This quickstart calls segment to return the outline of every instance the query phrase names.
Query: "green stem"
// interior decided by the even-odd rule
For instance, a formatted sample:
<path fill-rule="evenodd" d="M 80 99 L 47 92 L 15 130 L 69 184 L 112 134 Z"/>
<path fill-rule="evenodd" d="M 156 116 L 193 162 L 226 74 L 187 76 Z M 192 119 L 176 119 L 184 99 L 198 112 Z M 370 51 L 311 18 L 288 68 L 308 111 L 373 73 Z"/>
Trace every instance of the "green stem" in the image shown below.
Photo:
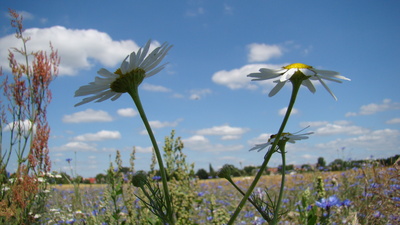
<path fill-rule="evenodd" d="M 279 211 L 283 195 L 285 182 L 286 168 L 285 149 L 286 142 L 278 145 L 281 152 L 282 160 L 282 176 L 280 190 L 278 200 L 274 210 L 274 216 L 272 222 L 272 224 L 276 224 L 278 222 L 279 216 Z"/>
<path fill-rule="evenodd" d="M 257 210 L 263 217 L 263 218 L 267 220 L 268 215 L 266 215 L 264 210 L 256 203 L 250 198 L 248 199 L 249 201 Z M 245 193 L 235 184 L 231 178 L 226 178 L 231 184 L 232 185 L 234 186 L 236 190 L 240 192 L 244 197 L 245 195 Z"/>
<path fill-rule="evenodd" d="M 276 151 L 275 149 L 283 132 L 284 129 L 289 118 L 296 99 L 299 90 L 301 85 L 301 80 L 297 81 L 292 81 L 293 88 L 288 108 L 279 130 L 275 138 L 275 140 L 270 149 L 265 156 L 264 161 L 249 188 L 239 204 L 236 209 L 234 213 L 231 217 L 228 223 L 228 225 L 232 225 L 235 220 L 242 209 L 243 208 L 246 201 L 250 196 L 260 179 L 263 172 L 266 168 L 269 161 L 272 156 L 272 154 Z"/>
<path fill-rule="evenodd" d="M 129 93 L 134 101 L 137 108 L 144 124 L 148 133 L 154 149 L 157 159 L 161 175 L 163 188 L 167 207 L 167 214 L 171 222 L 173 223 L 173 218 L 172 201 L 171 201 L 169 192 L 168 188 L 166 172 L 163 163 L 162 157 L 159 148 L 152 130 L 145 113 L 139 97 L 138 91 L 137 89 L 130 92 Z"/>

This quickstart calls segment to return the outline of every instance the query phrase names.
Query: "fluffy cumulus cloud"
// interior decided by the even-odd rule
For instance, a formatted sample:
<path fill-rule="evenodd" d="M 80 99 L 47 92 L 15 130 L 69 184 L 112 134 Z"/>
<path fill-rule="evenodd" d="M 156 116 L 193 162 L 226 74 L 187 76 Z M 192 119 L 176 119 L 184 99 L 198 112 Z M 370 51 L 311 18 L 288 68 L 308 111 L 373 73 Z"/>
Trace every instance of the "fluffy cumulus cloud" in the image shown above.
<path fill-rule="evenodd" d="M 141 153 L 151 153 L 153 152 L 153 148 L 152 146 L 148 147 L 144 147 L 136 146 L 135 148 L 136 152 Z"/>
<path fill-rule="evenodd" d="M 252 82 L 250 78 L 246 76 L 251 73 L 258 72 L 260 68 L 266 68 L 277 69 L 281 67 L 280 65 L 258 64 L 250 64 L 242 67 L 238 69 L 233 69 L 228 71 L 224 70 L 219 71 L 213 74 L 212 79 L 213 82 L 222 85 L 226 86 L 231 89 L 235 90 L 236 89 L 248 89 L 252 90 L 257 89 L 258 85 L 267 84 L 270 88 L 274 85 L 271 80 L 265 81 Z"/>
<path fill-rule="evenodd" d="M 57 152 L 61 151 L 78 152 L 97 151 L 98 151 L 95 145 L 93 144 L 88 143 L 84 142 L 75 141 L 71 142 L 68 142 L 67 144 L 57 147 L 50 148 L 53 149 L 51 150 Z"/>
<path fill-rule="evenodd" d="M 118 115 L 125 117 L 133 117 L 137 115 L 138 113 L 135 109 L 131 108 L 121 108 L 123 109 L 118 109 L 117 112 Z"/>
<path fill-rule="evenodd" d="M 339 135 L 343 134 L 348 135 L 360 135 L 365 134 L 369 132 L 369 129 L 358 126 L 352 124 L 352 122 L 342 120 L 344 121 L 336 121 L 331 123 L 326 121 L 303 122 L 302 121 L 301 126 L 304 127 L 310 126 L 313 131 L 315 135 L 325 136 L 334 135 Z"/>
<path fill-rule="evenodd" d="M 113 121 L 113 119 L 106 111 L 100 110 L 86 109 L 88 110 L 78 112 L 70 115 L 64 115 L 62 119 L 63 123 L 76 123 L 95 122 L 109 122 Z"/>
<path fill-rule="evenodd" d="M 244 149 L 244 145 L 225 145 L 217 143 L 218 144 L 211 143 L 205 136 L 196 134 L 196 135 L 192 136 L 188 138 L 182 139 L 183 143 L 185 144 L 185 148 L 187 148 L 191 150 L 203 152 L 211 152 L 216 154 L 222 152 L 239 151 Z"/>
<path fill-rule="evenodd" d="M 27 120 L 21 120 L 8 123 L 3 129 L 3 131 L 11 131 L 16 133 L 20 133 L 24 135 L 28 135 L 31 131 L 34 132 L 36 132 L 36 126 L 35 124 L 32 128 L 32 123 L 31 121 L 26 119 Z"/>
<path fill-rule="evenodd" d="M 207 95 L 211 94 L 213 92 L 209 89 L 196 89 L 194 90 L 190 90 L 190 97 L 188 97 L 192 100 L 199 100 L 206 96 Z"/>
<path fill-rule="evenodd" d="M 282 49 L 280 46 L 276 45 L 271 45 L 255 43 L 251 43 L 247 47 L 249 51 L 248 56 L 248 61 L 251 62 L 260 62 L 267 61 L 272 58 L 281 56 L 283 54 Z"/>
<path fill-rule="evenodd" d="M 400 118 L 394 118 L 385 122 L 388 124 L 399 124 L 400 122 Z"/>
<path fill-rule="evenodd" d="M 163 86 L 158 85 L 154 85 L 146 83 L 143 83 L 141 86 L 142 89 L 147 91 L 160 92 L 170 92 L 171 90 Z"/>
<path fill-rule="evenodd" d="M 392 100 L 390 99 L 385 99 L 379 104 L 373 103 L 366 105 L 361 106 L 359 112 L 349 112 L 345 115 L 348 117 L 350 116 L 365 115 L 370 115 L 375 114 L 379 112 L 387 111 L 392 110 L 396 110 L 400 109 L 400 103 L 396 102 L 392 102 Z"/>
<path fill-rule="evenodd" d="M 232 127 L 228 125 L 224 125 L 220 126 L 215 126 L 211 128 L 207 128 L 199 130 L 195 133 L 198 135 L 208 135 L 221 136 L 221 139 L 224 140 L 229 140 L 238 139 L 245 133 L 249 131 L 249 129 L 247 128 L 236 127 Z"/>
<path fill-rule="evenodd" d="M 88 133 L 81 135 L 77 136 L 72 140 L 82 142 L 91 141 L 100 141 L 114 139 L 121 139 L 121 135 L 119 131 L 114 131 L 102 130 L 96 133 Z"/>
<path fill-rule="evenodd" d="M 338 149 L 342 147 L 342 146 L 346 146 L 346 149 L 363 149 L 363 155 L 365 155 L 365 150 L 370 151 L 375 151 L 379 148 L 383 153 L 378 157 L 388 157 L 398 153 L 400 150 L 400 131 L 393 129 L 384 129 L 378 130 L 370 131 L 364 134 L 358 136 L 346 138 L 342 138 L 331 141 L 326 143 L 322 143 L 315 146 L 324 149 Z"/>
<path fill-rule="evenodd" d="M 283 108 L 278 111 L 278 113 L 280 116 L 284 116 L 286 114 L 287 108 L 288 107 L 285 107 Z M 294 115 L 299 113 L 298 109 L 294 108 L 292 108 L 291 115 Z"/>
<path fill-rule="evenodd" d="M 176 127 L 179 123 L 180 121 L 181 123 L 182 119 L 178 119 L 178 120 L 172 122 L 164 121 L 164 122 L 156 120 L 157 121 L 151 121 L 149 122 L 151 127 L 154 129 L 160 129 L 166 127 Z"/>
<path fill-rule="evenodd" d="M 70 29 L 60 26 L 55 26 L 47 28 L 32 28 L 24 31 L 24 35 L 32 38 L 28 43 L 28 52 L 49 49 L 49 41 L 58 52 L 61 59 L 61 63 L 59 69 L 60 75 L 74 75 L 80 70 L 90 69 L 97 61 L 106 67 L 114 67 L 120 64 L 125 57 L 133 51 L 137 51 L 139 47 L 133 40 L 113 40 L 107 33 L 92 29 Z M 16 39 L 14 33 L 0 38 L 0 63 L 3 69 L 8 69 L 8 64 L 7 60 L 8 54 L 8 49 L 12 47 L 21 47 L 21 41 Z M 152 49 L 160 45 L 158 42 L 153 42 Z"/>

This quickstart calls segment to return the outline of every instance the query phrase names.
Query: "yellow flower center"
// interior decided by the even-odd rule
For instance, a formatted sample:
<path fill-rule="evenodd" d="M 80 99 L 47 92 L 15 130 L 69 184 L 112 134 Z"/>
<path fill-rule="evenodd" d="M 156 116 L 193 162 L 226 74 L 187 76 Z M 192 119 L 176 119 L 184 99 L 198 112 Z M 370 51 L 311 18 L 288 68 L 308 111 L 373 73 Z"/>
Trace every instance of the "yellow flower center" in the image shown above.
<path fill-rule="evenodd" d="M 286 69 L 310 69 L 314 67 L 305 64 L 299 63 L 293 63 L 295 64 L 291 64 L 282 68 Z"/>
<path fill-rule="evenodd" d="M 142 68 L 137 68 L 126 74 L 122 74 L 121 70 L 117 69 L 114 73 L 119 75 L 119 76 L 115 81 L 110 84 L 110 89 L 115 92 L 119 93 L 123 93 L 136 90 L 137 88 L 141 83 L 145 77 L 145 72 Z"/>

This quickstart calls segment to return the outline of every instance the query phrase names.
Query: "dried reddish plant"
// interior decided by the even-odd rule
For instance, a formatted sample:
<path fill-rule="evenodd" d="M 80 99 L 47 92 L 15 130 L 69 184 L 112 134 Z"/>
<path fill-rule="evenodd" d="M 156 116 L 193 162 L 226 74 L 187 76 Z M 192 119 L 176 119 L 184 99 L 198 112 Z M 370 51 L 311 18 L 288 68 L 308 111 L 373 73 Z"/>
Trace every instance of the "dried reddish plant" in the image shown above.
<path fill-rule="evenodd" d="M 4 222 L 1 218 L 13 218 L 22 223 L 23 218 L 28 219 L 29 215 L 33 206 L 42 205 L 37 202 L 44 200 L 34 197 L 47 187 L 37 180 L 40 176 L 44 176 L 50 172 L 51 166 L 49 155 L 48 143 L 50 132 L 50 127 L 47 120 L 47 107 L 52 98 L 51 91 L 49 87 L 51 83 L 58 74 L 58 67 L 60 60 L 57 53 L 50 42 L 50 55 L 44 51 L 30 52 L 27 51 L 27 43 L 31 38 L 24 36 L 22 18 L 18 13 L 13 10 L 9 10 L 11 18 L 11 26 L 16 28 L 16 38 L 22 41 L 22 48 L 10 48 L 8 58 L 11 71 L 11 77 L 4 75 L 0 70 L 0 75 L 4 78 L 0 85 L 3 90 L 6 102 L 1 101 L 1 117 L 0 130 L 3 131 L 3 127 L 10 132 L 9 148 L 4 149 L 0 146 L 0 188 L 9 190 L 1 192 L 0 199 L 0 204 L 3 206 L 7 205 L 8 209 L 0 210 L 0 222 Z M 17 159 L 17 172 L 13 175 L 15 179 L 12 182 L 7 175 L 7 168 L 12 154 L 15 154 Z M 15 53 L 23 56 L 23 63 L 18 62 L 16 58 Z M 3 147 L 3 136 L 1 132 L 0 143 Z"/>

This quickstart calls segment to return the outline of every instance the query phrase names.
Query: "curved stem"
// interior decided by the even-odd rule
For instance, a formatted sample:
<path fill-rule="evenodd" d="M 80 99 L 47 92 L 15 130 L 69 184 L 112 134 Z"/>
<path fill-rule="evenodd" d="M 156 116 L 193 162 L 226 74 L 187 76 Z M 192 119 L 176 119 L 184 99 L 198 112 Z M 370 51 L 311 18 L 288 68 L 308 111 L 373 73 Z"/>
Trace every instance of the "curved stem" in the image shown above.
<path fill-rule="evenodd" d="M 283 143 L 279 145 L 279 148 L 281 152 L 282 160 L 282 176 L 281 183 L 278 200 L 274 211 L 274 215 L 273 219 L 272 224 L 276 224 L 278 222 L 280 205 L 281 205 L 281 201 L 283 196 L 285 182 L 286 168 L 285 149 L 285 147 L 286 143 Z"/>
<path fill-rule="evenodd" d="M 284 118 L 281 125 L 279 130 L 275 138 L 275 140 L 270 149 L 265 156 L 264 161 L 261 166 L 253 181 L 248 189 L 246 193 L 237 207 L 234 213 L 231 217 L 228 223 L 228 225 L 232 225 L 235 220 L 242 209 L 246 201 L 250 196 L 258 182 L 269 161 L 272 156 L 272 154 L 276 151 L 275 149 L 277 145 L 289 118 L 293 107 L 296 100 L 297 95 L 301 85 L 301 81 L 295 82 L 297 81 L 292 81 L 293 88 L 290 101 Z"/>
<path fill-rule="evenodd" d="M 155 138 L 150 125 L 147 118 L 140 100 L 139 95 L 137 90 L 136 90 L 129 92 L 136 105 L 140 115 L 148 133 L 154 149 L 157 159 L 161 175 L 162 180 L 162 184 L 164 192 L 167 209 L 167 214 L 169 218 L 171 223 L 173 223 L 173 218 L 172 201 L 171 201 L 169 192 L 168 188 L 166 172 L 163 163 L 162 157 Z"/>

